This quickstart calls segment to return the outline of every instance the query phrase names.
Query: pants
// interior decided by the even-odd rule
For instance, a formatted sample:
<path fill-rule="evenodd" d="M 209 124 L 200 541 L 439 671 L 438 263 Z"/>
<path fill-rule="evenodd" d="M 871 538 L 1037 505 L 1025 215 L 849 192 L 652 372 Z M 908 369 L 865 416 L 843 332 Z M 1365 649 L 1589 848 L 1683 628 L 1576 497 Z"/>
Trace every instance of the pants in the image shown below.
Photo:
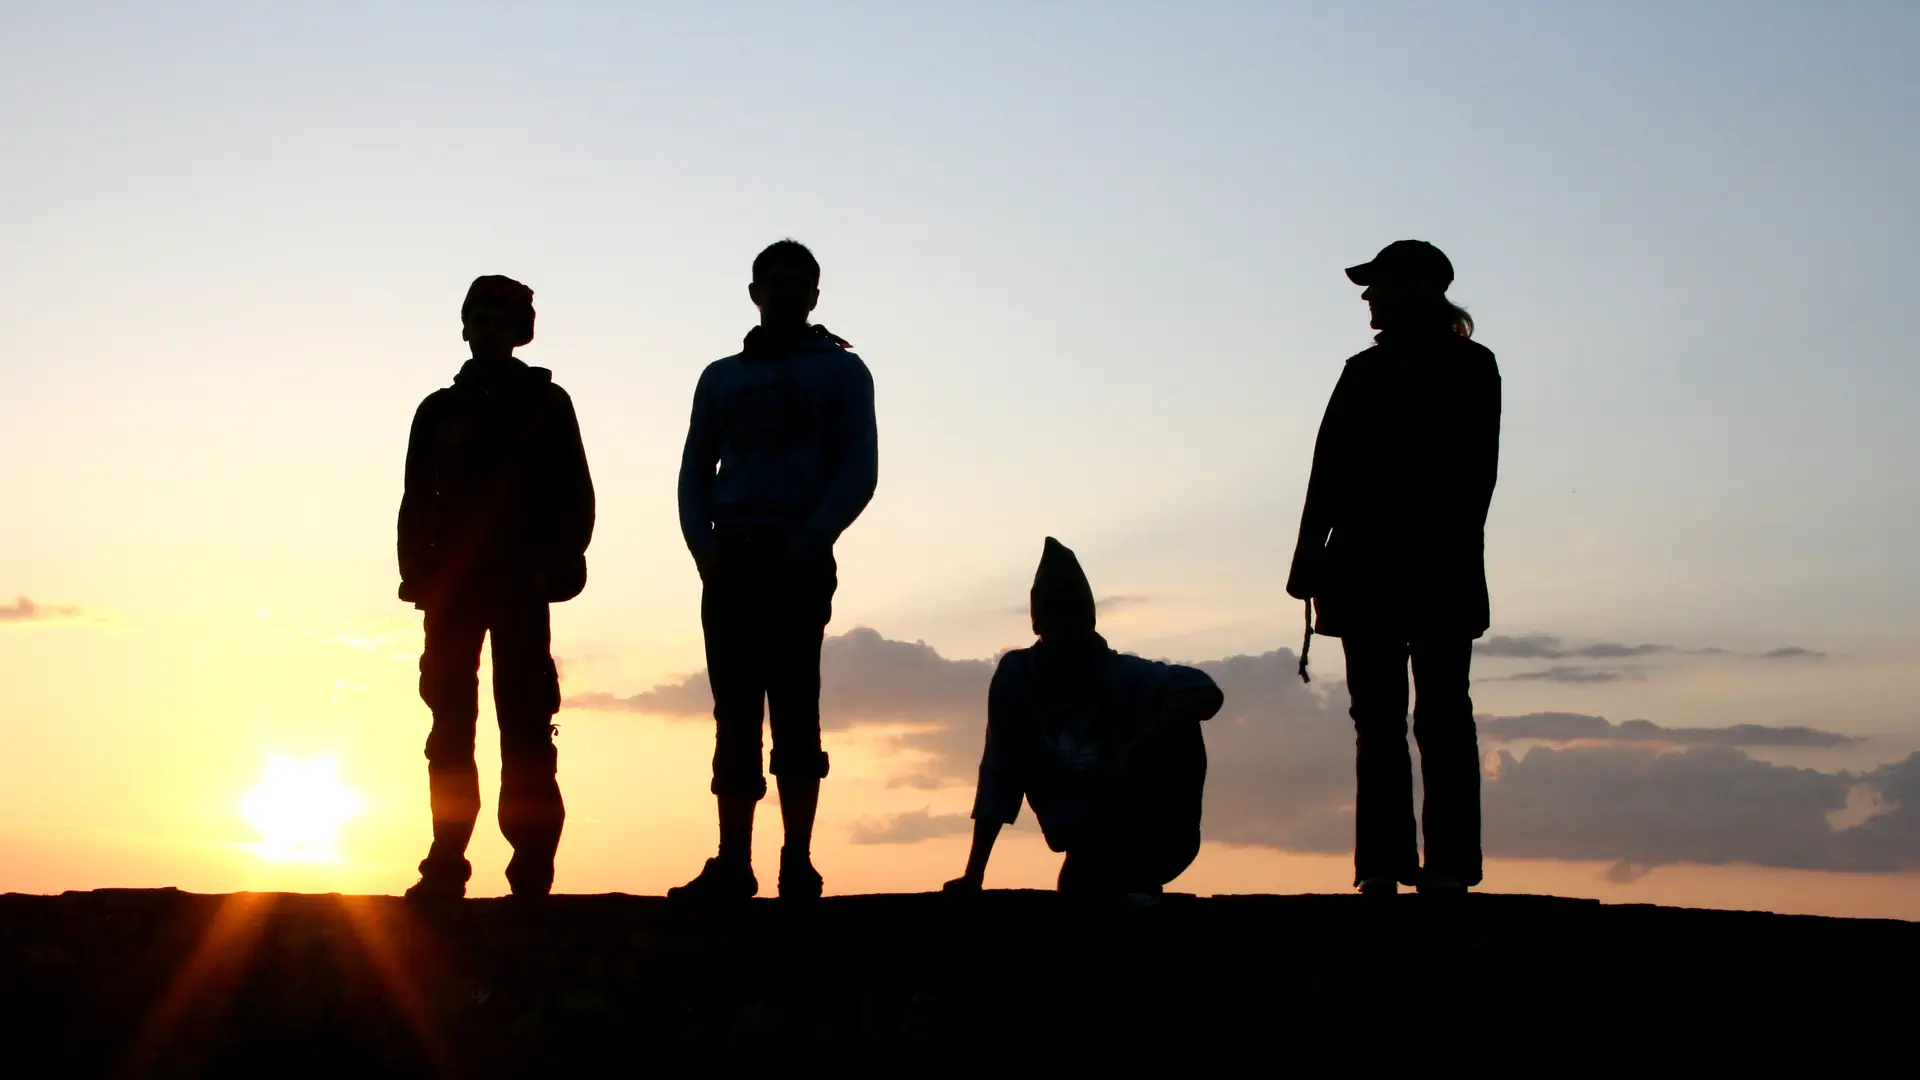
<path fill-rule="evenodd" d="M 1163 734 L 1151 743 L 1136 748 L 1131 773 L 1115 778 L 1107 812 L 1093 822 L 1063 831 L 1060 846 L 1066 851 L 1057 885 L 1062 893 L 1115 892 L 1155 892 L 1179 876 L 1195 860 L 1201 844 L 1201 806 L 1207 763 L 1204 741 L 1197 722 Z"/>
<path fill-rule="evenodd" d="M 1420 826 L 1425 838 L 1427 874 L 1449 876 L 1469 885 L 1481 882 L 1482 874 L 1479 753 L 1469 685 L 1472 639 L 1462 636 L 1408 642 L 1349 634 L 1343 640 L 1356 736 L 1356 882 L 1377 878 L 1417 884 L 1421 866 L 1414 819 L 1412 763 L 1407 743 L 1408 663 L 1411 658 L 1415 696 L 1413 732 L 1419 747 L 1424 798 Z"/>
<path fill-rule="evenodd" d="M 763 798 L 768 788 L 762 766 L 763 718 L 770 713 L 772 732 L 771 770 L 776 776 L 825 777 L 829 760 L 821 745 L 819 706 L 821 649 L 838 576 L 831 552 L 811 560 L 797 560 L 786 553 L 784 536 L 719 532 L 720 549 L 707 571 L 702 600 L 702 620 L 716 726 L 711 791 L 717 795 Z"/>
<path fill-rule="evenodd" d="M 475 752 L 478 699 L 477 675 L 483 639 L 491 633 L 494 694 L 500 737 L 502 768 L 498 813 L 500 829 L 515 851 L 506 874 L 515 892 L 548 890 L 566 812 L 557 782 L 557 754 L 550 721 L 559 708 L 558 674 L 550 655 L 549 606 L 542 600 L 493 601 L 458 598 L 426 612 L 424 649 L 420 661 L 420 694 L 433 712 L 433 727 L 426 744 L 435 838 L 421 872 L 466 876 L 471 870 L 463 855 L 481 806 Z"/>

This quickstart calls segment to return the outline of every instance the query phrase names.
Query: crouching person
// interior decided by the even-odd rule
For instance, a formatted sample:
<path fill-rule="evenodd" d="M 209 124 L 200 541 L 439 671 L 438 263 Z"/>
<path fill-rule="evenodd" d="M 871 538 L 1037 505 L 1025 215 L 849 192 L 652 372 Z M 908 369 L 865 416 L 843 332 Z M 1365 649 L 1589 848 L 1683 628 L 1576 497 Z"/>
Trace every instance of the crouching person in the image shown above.
<path fill-rule="evenodd" d="M 1088 898 L 1110 897 L 1150 903 L 1198 854 L 1206 754 L 1199 724 L 1220 710 L 1224 697 L 1210 677 L 1198 670 L 1117 653 L 1096 631 L 1093 592 L 1072 551 L 1048 537 L 1029 599 L 1036 645 L 1003 655 L 989 690 L 987 733 L 974 809 L 973 843 L 964 875 L 945 886 L 949 893 L 978 892 L 999 830 L 1015 821 L 1023 798 L 1032 808 L 1051 850 L 1065 854 L 1058 880 L 1060 892 Z"/>
<path fill-rule="evenodd" d="M 505 873 L 515 897 L 543 896 L 550 891 L 564 816 L 551 723 L 559 704 L 558 676 L 550 651 L 549 604 L 580 594 L 587 578 L 584 555 L 595 523 L 594 493 L 571 400 L 545 369 L 527 366 L 512 351 L 533 338 L 532 291 L 512 279 L 490 275 L 474 281 L 461 312 L 471 356 L 449 387 L 430 394 L 417 410 L 410 437 L 399 526 L 400 597 L 424 610 L 425 640 L 420 662 L 420 692 L 434 720 L 426 745 L 434 839 L 410 899 L 448 899 L 462 897 L 472 869 L 465 855 L 481 806 L 475 752 L 480 654 L 484 639 L 492 640 L 493 682 L 502 764 L 497 820 L 514 853 Z"/>

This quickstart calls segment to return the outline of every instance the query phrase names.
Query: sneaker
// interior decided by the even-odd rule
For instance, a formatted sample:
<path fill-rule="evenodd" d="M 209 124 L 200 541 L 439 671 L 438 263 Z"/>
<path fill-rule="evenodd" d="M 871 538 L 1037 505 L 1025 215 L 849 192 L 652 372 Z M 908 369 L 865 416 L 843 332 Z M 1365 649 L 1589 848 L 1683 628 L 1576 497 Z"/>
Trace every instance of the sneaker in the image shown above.
<path fill-rule="evenodd" d="M 423 873 L 419 881 L 405 891 L 404 898 L 408 901 L 418 903 L 429 903 L 455 901 L 465 898 L 466 881 L 443 873 Z"/>
<path fill-rule="evenodd" d="M 668 889 L 667 898 L 672 901 L 709 904 L 744 902 L 758 893 L 758 883 L 749 865 L 715 857 L 707 860 L 700 874 L 686 884 Z"/>
<path fill-rule="evenodd" d="M 1399 882 L 1393 878 L 1374 877 L 1361 880 L 1358 885 L 1361 895 L 1367 897 L 1389 897 L 1397 895 Z"/>
<path fill-rule="evenodd" d="M 799 853 L 791 858 L 784 847 L 781 856 L 781 865 L 778 883 L 778 894 L 782 900 L 808 902 L 820 899 L 823 889 L 823 878 L 812 864 L 808 853 Z"/>

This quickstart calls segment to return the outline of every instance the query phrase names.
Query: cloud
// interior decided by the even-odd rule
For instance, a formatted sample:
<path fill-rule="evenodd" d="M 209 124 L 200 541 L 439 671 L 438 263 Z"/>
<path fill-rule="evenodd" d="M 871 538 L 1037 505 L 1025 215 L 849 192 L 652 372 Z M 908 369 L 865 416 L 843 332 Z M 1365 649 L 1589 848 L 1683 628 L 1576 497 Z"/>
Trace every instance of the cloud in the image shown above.
<path fill-rule="evenodd" d="M 1746 748 L 1850 746 L 1850 737 L 1809 727 L 1666 728 L 1644 719 L 1620 723 L 1573 713 L 1537 713 L 1482 721 L 1488 763 L 1483 790 L 1486 848 L 1490 856 L 1577 859 L 1624 865 L 1622 876 L 1677 862 L 1869 871 L 1920 870 L 1920 754 L 1862 773 L 1799 769 L 1751 759 Z M 1206 726 L 1210 764 L 1204 830 L 1211 841 L 1295 851 L 1340 853 L 1352 850 L 1353 738 L 1343 686 L 1299 682 L 1294 652 L 1282 650 L 1198 663 L 1221 685 L 1227 704 Z M 992 660 L 949 660 L 923 643 L 894 641 L 864 628 L 828 640 L 822 652 L 823 719 L 829 728 L 885 724 L 901 756 L 891 787 L 923 789 L 972 784 L 981 752 Z M 705 717 L 712 707 L 703 673 L 630 696 L 587 694 L 569 699 L 569 706 Z M 857 824 L 860 843 L 903 843 L 966 830 L 965 815 L 921 811 Z M 1522 740 L 1543 743 L 1517 753 L 1501 745 Z"/>
<path fill-rule="evenodd" d="M 822 726 L 832 731 L 862 724 L 952 724 L 981 718 L 995 662 L 987 660 L 947 660 L 923 642 L 910 643 L 888 639 L 868 628 L 859 628 L 827 639 L 823 644 L 821 664 Z M 626 697 L 605 693 L 585 693 L 567 698 L 567 708 L 607 711 L 631 711 L 666 717 L 705 717 L 711 715 L 712 697 L 705 671 Z"/>
<path fill-rule="evenodd" d="M 1707 864 L 1743 863 L 1771 867 L 1888 872 L 1920 869 L 1920 753 L 1862 775 L 1822 772 L 1758 762 L 1732 747 L 1693 747 L 1676 753 L 1643 748 L 1533 749 L 1522 759 L 1500 750 L 1494 780 L 1483 787 L 1485 838 L 1488 852 L 1507 856 L 1620 861 L 1645 867 L 1684 862 Z M 1835 828 L 1829 816 L 1845 810 L 1853 790 L 1867 788 L 1890 809 L 1849 828 Z"/>
<path fill-rule="evenodd" d="M 1146 605 L 1152 601 L 1146 596 L 1134 594 L 1120 594 L 1096 599 L 1096 611 L 1101 614 L 1109 614 Z M 1027 603 L 998 609 L 1004 614 L 1026 616 L 1031 612 Z"/>
<path fill-rule="evenodd" d="M 1621 670 L 1579 667 L 1566 665 L 1557 665 L 1549 668 L 1500 677 L 1490 681 L 1547 682 L 1566 684 L 1598 684 L 1641 679 L 1641 674 Z"/>
<path fill-rule="evenodd" d="M 11 604 L 0 603 L 0 623 L 58 623 L 83 621 L 85 614 L 80 606 L 37 603 L 22 594 Z"/>
<path fill-rule="evenodd" d="M 1621 860 L 1611 865 L 1604 875 L 1605 880 L 1618 884 L 1630 884 L 1644 878 L 1651 872 L 1652 867 Z"/>
<path fill-rule="evenodd" d="M 1550 660 L 1616 660 L 1659 655 L 1729 655 L 1729 650 L 1718 646 L 1683 650 L 1668 644 L 1648 643 L 1632 644 L 1603 641 L 1574 646 L 1567 644 L 1560 636 L 1546 633 L 1532 633 L 1520 635 L 1492 635 L 1475 644 L 1475 655 L 1492 659 Z M 1751 658 L 1765 660 L 1825 658 L 1825 653 L 1798 646 L 1786 646 L 1755 654 L 1748 654 Z M 1544 677 L 1549 681 L 1609 681 L 1605 679 L 1579 680 Z M 1571 668 L 1550 668 L 1557 672 L 1579 670 Z"/>
<path fill-rule="evenodd" d="M 1517 636 L 1492 635 L 1475 645 L 1475 652 L 1485 657 L 1519 659 L 1622 659 L 1677 651 L 1673 646 L 1664 644 L 1630 644 L 1603 642 L 1574 647 L 1566 646 L 1558 635 L 1536 633 Z"/>
<path fill-rule="evenodd" d="M 930 814 L 926 807 L 919 810 L 890 815 L 879 819 L 864 819 L 856 823 L 850 831 L 850 843 L 863 845 L 894 844 L 908 844 L 927 839 L 970 832 L 972 827 L 969 815 L 964 813 Z"/>
<path fill-rule="evenodd" d="M 1743 723 L 1725 728 L 1666 728 L 1644 719 L 1629 720 L 1616 725 L 1602 717 L 1567 713 L 1535 713 L 1517 716 L 1484 717 L 1478 722 L 1481 735 L 1499 741 L 1535 740 L 1558 744 L 1583 743 L 1629 743 L 1665 746 L 1711 746 L 1777 748 L 1825 748 L 1849 746 L 1863 741 L 1859 738 L 1803 726 L 1776 727 Z"/>

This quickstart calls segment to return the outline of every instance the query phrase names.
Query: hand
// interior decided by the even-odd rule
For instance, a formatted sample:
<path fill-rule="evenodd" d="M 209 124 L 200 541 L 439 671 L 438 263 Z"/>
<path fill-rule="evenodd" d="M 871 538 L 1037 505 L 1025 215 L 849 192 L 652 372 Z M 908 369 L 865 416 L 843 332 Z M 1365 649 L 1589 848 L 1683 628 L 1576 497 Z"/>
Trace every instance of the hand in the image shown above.
<path fill-rule="evenodd" d="M 711 546 L 692 553 L 698 573 L 703 583 L 713 584 L 723 571 L 723 560 L 717 548 Z"/>
<path fill-rule="evenodd" d="M 978 877 L 964 873 L 962 876 L 945 883 L 942 888 L 942 893 L 947 895 L 962 896 L 978 895 L 982 890 L 982 880 Z"/>
<path fill-rule="evenodd" d="M 791 537 L 785 547 L 785 556 L 795 561 L 809 561 L 817 559 L 830 548 L 830 544 L 823 543 L 820 537 L 809 529 L 802 528 Z"/>

